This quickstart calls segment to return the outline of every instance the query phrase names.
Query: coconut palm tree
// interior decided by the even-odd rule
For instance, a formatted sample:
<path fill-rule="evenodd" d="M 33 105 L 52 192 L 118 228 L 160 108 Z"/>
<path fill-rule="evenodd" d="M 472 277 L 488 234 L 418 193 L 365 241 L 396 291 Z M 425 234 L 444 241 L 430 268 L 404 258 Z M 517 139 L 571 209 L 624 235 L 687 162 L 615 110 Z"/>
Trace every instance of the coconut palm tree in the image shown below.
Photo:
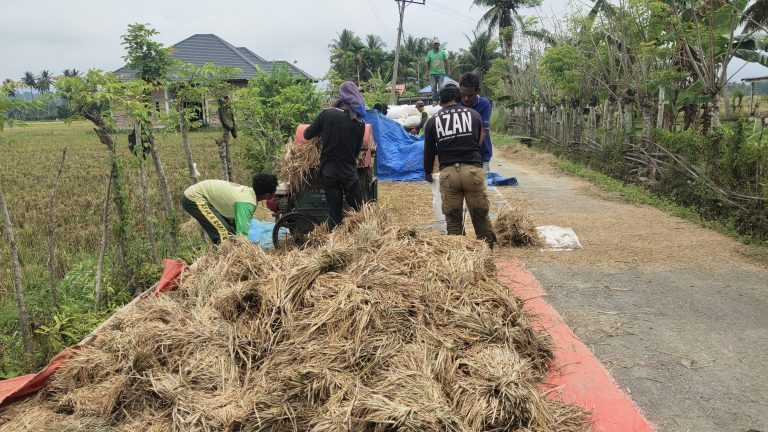
<path fill-rule="evenodd" d="M 24 85 L 30 89 L 30 93 L 32 93 L 33 94 L 37 87 L 37 77 L 32 73 L 28 71 L 26 71 L 21 79 L 21 80 L 23 84 Z"/>
<path fill-rule="evenodd" d="M 404 40 L 401 48 L 400 63 L 401 75 L 406 84 L 410 83 L 415 85 L 421 87 L 422 81 L 424 59 L 429 49 L 427 38 L 419 38 L 409 35 Z"/>
<path fill-rule="evenodd" d="M 365 46 L 357 35 L 350 30 L 344 28 L 337 39 L 333 39 L 329 45 L 331 53 L 330 58 L 332 66 L 340 75 L 344 80 L 354 80 L 356 72 L 357 82 L 360 83 L 360 73 L 363 67 L 364 62 L 363 57 Z"/>
<path fill-rule="evenodd" d="M 514 34 L 516 27 L 514 16 L 518 14 L 518 10 L 523 7 L 534 7 L 541 4 L 543 0 L 473 0 L 473 4 L 480 7 L 488 8 L 478 23 L 478 29 L 485 27 L 489 35 L 494 34 L 497 30 L 500 39 L 503 52 L 508 55 L 511 53 Z"/>
<path fill-rule="evenodd" d="M 465 35 L 469 43 L 469 48 L 461 50 L 459 57 L 459 64 L 456 66 L 459 72 L 464 73 L 469 72 L 477 74 L 482 78 L 490 69 L 493 60 L 499 57 L 498 47 L 498 43 L 491 39 L 490 35 L 486 32 L 481 32 L 473 31 L 472 38 Z"/>
<path fill-rule="evenodd" d="M 65 69 L 63 72 L 64 77 L 76 77 L 80 75 L 82 73 L 81 72 L 75 69 Z"/>
<path fill-rule="evenodd" d="M 45 93 L 49 91 L 51 87 L 54 83 L 53 77 L 48 70 L 43 70 L 38 77 L 36 81 L 36 87 L 41 93 Z"/>
<path fill-rule="evenodd" d="M 371 34 L 366 36 L 363 53 L 363 57 L 365 68 L 365 76 L 366 80 L 375 75 L 381 73 L 382 68 L 388 60 L 389 55 L 385 50 L 386 45 L 380 36 Z"/>

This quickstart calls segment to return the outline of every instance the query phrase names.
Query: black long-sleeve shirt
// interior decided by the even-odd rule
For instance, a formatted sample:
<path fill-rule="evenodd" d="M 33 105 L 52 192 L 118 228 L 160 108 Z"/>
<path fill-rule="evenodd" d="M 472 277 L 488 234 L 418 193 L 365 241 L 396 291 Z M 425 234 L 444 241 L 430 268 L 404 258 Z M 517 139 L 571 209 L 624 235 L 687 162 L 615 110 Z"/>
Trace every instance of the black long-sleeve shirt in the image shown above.
<path fill-rule="evenodd" d="M 445 107 L 429 118 L 425 126 L 424 163 L 425 177 L 429 177 L 432 172 L 435 156 L 438 156 L 441 169 L 456 163 L 462 163 L 482 166 L 479 140 L 482 127 L 482 120 L 480 116 L 475 110 L 457 104 Z"/>
<path fill-rule="evenodd" d="M 321 136 L 322 148 L 320 158 L 321 171 L 323 175 L 335 177 L 357 177 L 357 159 L 362 147 L 365 129 L 365 124 L 359 120 L 352 119 L 347 111 L 336 108 L 327 108 L 322 111 L 309 127 L 304 130 L 304 139 L 310 139 Z"/>

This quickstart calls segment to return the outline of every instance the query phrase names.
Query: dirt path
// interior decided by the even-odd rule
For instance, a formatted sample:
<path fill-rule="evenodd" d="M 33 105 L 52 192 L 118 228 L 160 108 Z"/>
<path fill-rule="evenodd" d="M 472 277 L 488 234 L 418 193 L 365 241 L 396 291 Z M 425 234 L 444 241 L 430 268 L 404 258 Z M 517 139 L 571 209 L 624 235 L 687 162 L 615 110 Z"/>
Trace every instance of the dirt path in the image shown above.
<path fill-rule="evenodd" d="M 599 191 L 588 182 L 555 173 L 549 158 L 518 148 L 512 156 L 514 161 L 498 158 L 492 169 L 504 175 L 515 175 L 520 182 L 519 188 L 498 188 L 510 202 L 526 207 L 537 225 L 573 226 L 585 249 L 575 252 L 549 252 L 501 249 L 499 253 L 517 257 L 525 263 L 547 290 L 549 300 L 579 336 L 612 372 L 621 387 L 626 390 L 660 431 L 768 431 L 768 270 L 744 257 L 744 246 L 724 236 L 648 207 L 622 203 L 619 198 Z"/>

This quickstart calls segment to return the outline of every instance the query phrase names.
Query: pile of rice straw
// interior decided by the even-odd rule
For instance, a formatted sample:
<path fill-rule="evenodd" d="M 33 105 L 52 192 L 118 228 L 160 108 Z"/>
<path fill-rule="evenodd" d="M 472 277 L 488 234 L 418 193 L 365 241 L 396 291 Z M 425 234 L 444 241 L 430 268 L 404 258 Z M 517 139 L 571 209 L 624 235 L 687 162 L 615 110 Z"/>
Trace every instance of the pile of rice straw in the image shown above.
<path fill-rule="evenodd" d="M 289 142 L 284 146 L 283 155 L 279 164 L 279 176 L 281 180 L 289 183 L 294 190 L 300 188 L 307 181 L 311 170 L 319 167 L 320 151 L 320 138 L 314 138 L 303 144 L 295 142 Z"/>
<path fill-rule="evenodd" d="M 543 242 L 533 223 L 526 212 L 521 207 L 502 207 L 499 211 L 497 218 L 493 224 L 494 230 L 497 237 L 497 241 L 500 246 L 520 247 L 523 246 L 541 246 Z"/>
<path fill-rule="evenodd" d="M 201 260 L 183 276 L 179 290 L 119 311 L 114 321 L 91 344 L 77 351 L 39 394 L 0 412 L 0 431 L 64 431 L 87 430 L 120 431 L 437 431 L 589 431 L 588 416 L 576 407 L 542 395 L 540 387 L 552 355 L 550 338 L 533 329 L 521 303 L 493 278 L 494 266 L 487 246 L 461 236 L 446 237 L 421 234 L 391 225 L 383 211 L 366 205 L 362 211 L 348 216 L 320 247 L 273 254 L 264 253 L 259 246 L 235 238 Z"/>
<path fill-rule="evenodd" d="M 307 141 L 306 143 L 290 142 L 284 146 L 283 154 L 279 162 L 279 177 L 281 181 L 288 182 L 293 190 L 299 190 L 304 184 L 308 184 L 310 174 L 313 169 L 319 168 L 320 164 L 321 141 L 319 137 Z M 358 156 L 357 161 L 357 166 L 364 166 L 366 150 L 362 150 Z"/>

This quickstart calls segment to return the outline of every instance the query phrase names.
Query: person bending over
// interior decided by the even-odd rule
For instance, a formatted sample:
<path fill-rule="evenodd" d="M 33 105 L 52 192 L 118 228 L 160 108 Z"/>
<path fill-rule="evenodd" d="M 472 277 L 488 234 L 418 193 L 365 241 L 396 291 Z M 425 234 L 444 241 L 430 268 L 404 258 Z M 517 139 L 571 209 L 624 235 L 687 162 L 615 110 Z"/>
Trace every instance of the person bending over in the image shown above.
<path fill-rule="evenodd" d="M 274 175 L 262 173 L 253 175 L 251 187 L 216 179 L 204 180 L 193 185 L 185 190 L 181 199 L 181 205 L 188 214 L 198 221 L 214 244 L 219 245 L 221 241 L 232 235 L 247 235 L 250 224 L 258 201 L 268 200 L 274 195 L 277 185 L 277 179 Z"/>

